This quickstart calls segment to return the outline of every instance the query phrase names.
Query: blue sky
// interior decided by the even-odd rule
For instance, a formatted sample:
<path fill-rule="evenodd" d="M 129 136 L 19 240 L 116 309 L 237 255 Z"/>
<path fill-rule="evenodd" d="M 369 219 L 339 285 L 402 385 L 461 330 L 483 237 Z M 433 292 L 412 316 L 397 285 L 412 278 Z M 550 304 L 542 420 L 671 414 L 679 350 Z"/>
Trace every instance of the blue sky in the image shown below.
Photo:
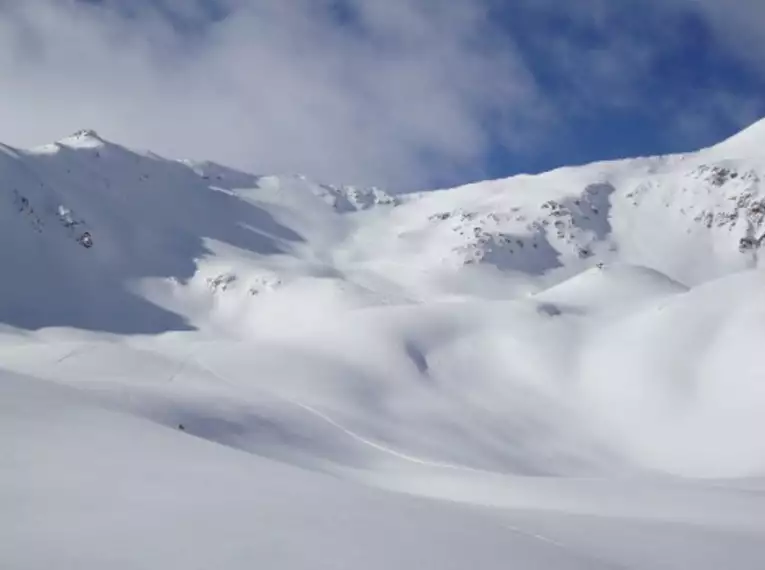
<path fill-rule="evenodd" d="M 531 157 L 507 152 L 499 146 L 492 155 L 489 170 L 494 177 L 517 170 L 544 170 L 556 165 L 633 156 L 687 151 L 716 143 L 765 115 L 765 86 L 762 69 L 725 42 L 710 25 L 709 14 L 687 4 L 669 12 L 652 9 L 651 2 L 613 2 L 619 7 L 609 9 L 606 23 L 577 17 L 582 13 L 563 13 L 552 10 L 498 10 L 499 19 L 532 71 L 545 97 L 551 100 L 559 120 L 550 128 L 550 135 Z M 577 62 L 573 73 L 560 63 L 560 50 L 550 49 L 550 38 Z M 606 76 L 593 68 L 602 53 L 613 58 L 613 65 Z"/>
<path fill-rule="evenodd" d="M 714 143 L 765 115 L 765 3 L 755 0 L 722 3 L 718 0 L 343 0 L 40 0 L 22 3 L 0 0 L 0 86 L 5 98 L 0 113 L 7 143 L 25 146 L 47 142 L 84 127 L 96 129 L 108 139 L 174 156 L 208 158 L 264 173 L 300 172 L 326 181 L 384 185 L 398 190 L 441 186 L 604 159 L 690 150 Z"/>

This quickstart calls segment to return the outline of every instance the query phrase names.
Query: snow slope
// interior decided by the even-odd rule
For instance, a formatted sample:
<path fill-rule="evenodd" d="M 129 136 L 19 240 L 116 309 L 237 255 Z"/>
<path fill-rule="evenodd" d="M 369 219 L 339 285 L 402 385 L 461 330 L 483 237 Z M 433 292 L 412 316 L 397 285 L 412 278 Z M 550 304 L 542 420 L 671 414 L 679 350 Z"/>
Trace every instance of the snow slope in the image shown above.
<path fill-rule="evenodd" d="M 663 505 L 667 495 L 693 507 L 692 512 L 719 512 L 716 523 L 660 522 L 550 512 L 469 507 L 383 492 L 248 455 L 102 407 L 76 391 L 28 378 L 5 374 L 0 382 L 3 429 L 0 433 L 4 451 L 4 483 L 0 491 L 3 501 L 4 538 L 3 559 L 5 568 L 147 568 L 151 567 L 226 568 L 276 567 L 281 568 L 463 568 L 476 564 L 483 568 L 506 568 L 509 561 L 520 567 L 580 569 L 613 567 L 614 552 L 640 565 L 655 562 L 713 568 L 722 563 L 752 569 L 763 552 L 755 534 L 764 520 L 746 493 L 723 489 L 689 488 L 660 492 L 645 484 L 643 500 Z M 641 552 L 635 541 L 660 541 L 654 554 Z M 615 490 L 595 490 L 591 499 L 606 499 Z M 539 499 L 543 489 L 523 494 Z"/>
<path fill-rule="evenodd" d="M 0 149 L 0 384 L 0 523 L 2 568 L 358 568 L 696 568 L 762 568 L 765 563 L 765 451 L 762 437 L 765 384 L 758 352 L 765 334 L 765 270 L 758 268 L 765 204 L 761 182 L 765 172 L 765 122 L 715 147 L 686 155 L 604 163 L 412 195 L 315 183 L 301 176 L 255 176 L 210 163 L 170 160 L 118 146 L 87 130 L 37 150 Z"/>

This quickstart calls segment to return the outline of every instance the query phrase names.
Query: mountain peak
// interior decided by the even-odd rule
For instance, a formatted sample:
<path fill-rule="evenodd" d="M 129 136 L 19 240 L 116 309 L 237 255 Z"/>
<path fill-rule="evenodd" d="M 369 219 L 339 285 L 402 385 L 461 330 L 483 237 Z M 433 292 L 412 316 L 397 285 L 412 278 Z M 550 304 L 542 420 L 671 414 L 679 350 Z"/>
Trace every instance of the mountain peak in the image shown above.
<path fill-rule="evenodd" d="M 106 141 L 94 130 L 90 129 L 82 129 L 59 141 L 58 142 L 67 146 L 84 147 L 95 147 L 104 145 Z"/>

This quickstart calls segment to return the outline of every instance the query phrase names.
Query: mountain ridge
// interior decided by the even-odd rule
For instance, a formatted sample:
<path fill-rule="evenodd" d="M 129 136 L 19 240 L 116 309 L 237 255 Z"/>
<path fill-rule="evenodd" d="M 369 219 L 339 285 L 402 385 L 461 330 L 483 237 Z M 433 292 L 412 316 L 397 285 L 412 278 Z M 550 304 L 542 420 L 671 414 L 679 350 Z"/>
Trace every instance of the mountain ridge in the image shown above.
<path fill-rule="evenodd" d="M 233 291 L 242 274 L 267 275 L 266 282 L 280 284 L 308 277 L 334 280 L 333 287 L 375 291 L 391 301 L 454 295 L 494 295 L 503 282 L 509 297 L 551 286 L 588 268 L 618 262 L 649 267 L 689 286 L 736 271 L 759 266 L 759 250 L 765 240 L 765 194 L 761 180 L 765 174 L 765 159 L 756 159 L 756 150 L 718 160 L 719 151 L 732 140 L 742 152 L 761 138 L 764 121 L 714 147 L 690 154 L 604 162 L 426 192 L 391 196 L 380 189 L 315 183 L 303 176 L 258 176 L 210 162 L 171 160 L 109 142 L 92 130 L 82 130 L 54 144 L 27 151 L 9 148 L 0 156 L 0 174 L 4 183 L 2 210 L 7 243 L 19 243 L 36 251 L 25 255 L 5 247 L 4 264 L 24 281 L 57 283 L 78 299 L 73 305 L 85 312 L 88 295 L 80 296 L 94 280 L 114 290 L 128 291 L 156 279 L 182 287 L 197 280 L 212 284 L 213 292 Z M 9 293 L 1 312 L 34 312 L 23 289 Z M 213 242 L 258 258 L 237 269 L 235 261 L 223 262 Z M 246 289 L 260 293 L 262 277 L 255 277 Z M 211 276 L 205 267 L 229 265 L 226 271 Z M 143 305 L 143 293 L 125 292 L 127 297 Z M 182 322 L 186 315 L 164 316 L 159 320 Z M 37 257 L 37 268 L 18 259 Z M 87 254 L 64 245 L 87 245 Z M 488 285 L 475 288 L 477 274 Z"/>

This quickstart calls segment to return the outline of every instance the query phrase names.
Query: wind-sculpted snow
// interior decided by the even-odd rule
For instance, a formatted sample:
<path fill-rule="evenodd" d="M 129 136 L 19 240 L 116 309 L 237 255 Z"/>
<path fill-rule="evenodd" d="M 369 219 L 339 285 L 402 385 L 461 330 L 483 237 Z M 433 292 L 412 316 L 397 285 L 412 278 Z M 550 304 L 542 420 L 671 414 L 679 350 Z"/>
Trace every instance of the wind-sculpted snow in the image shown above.
<path fill-rule="evenodd" d="M 38 568 L 328 568 L 753 569 L 765 567 L 765 430 L 765 395 L 760 354 L 765 334 L 765 272 L 758 267 L 765 215 L 765 158 L 749 147 L 762 139 L 757 126 L 738 138 L 695 154 L 604 163 L 412 195 L 312 182 L 303 176 L 257 176 L 206 162 L 174 161 L 125 149 L 87 130 L 33 152 L 0 147 L 0 259 L 4 273 L 0 296 L 0 567 L 15 570 Z"/>

